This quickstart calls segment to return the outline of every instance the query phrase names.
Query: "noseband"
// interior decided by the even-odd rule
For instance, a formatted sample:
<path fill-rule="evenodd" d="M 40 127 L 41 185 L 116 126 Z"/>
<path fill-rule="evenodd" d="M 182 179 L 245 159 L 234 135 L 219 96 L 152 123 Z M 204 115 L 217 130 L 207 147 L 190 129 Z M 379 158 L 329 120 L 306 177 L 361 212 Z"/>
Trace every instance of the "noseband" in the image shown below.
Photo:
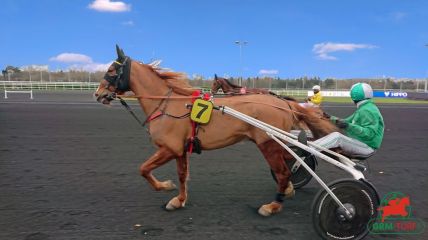
<path fill-rule="evenodd" d="M 124 91 L 128 91 L 129 89 L 130 72 L 131 68 L 131 59 L 127 56 L 124 61 L 121 63 L 117 60 L 113 62 L 115 69 L 116 74 L 114 75 L 110 75 L 107 73 L 105 74 L 104 79 L 109 83 L 106 87 L 107 90 L 110 86 L 114 86 L 116 90 Z"/>

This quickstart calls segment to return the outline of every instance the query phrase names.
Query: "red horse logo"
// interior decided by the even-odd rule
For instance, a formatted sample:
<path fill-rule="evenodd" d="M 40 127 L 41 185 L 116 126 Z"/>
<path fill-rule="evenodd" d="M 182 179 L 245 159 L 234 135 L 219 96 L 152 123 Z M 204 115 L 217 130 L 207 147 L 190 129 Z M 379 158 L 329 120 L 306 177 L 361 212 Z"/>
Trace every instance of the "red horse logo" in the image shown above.
<path fill-rule="evenodd" d="M 399 215 L 403 217 L 408 216 L 409 212 L 407 211 L 406 207 L 410 205 L 410 201 L 408 196 L 406 197 L 393 199 L 388 201 L 388 205 L 380 207 L 379 206 L 378 211 L 382 211 L 382 220 L 380 221 L 384 222 L 384 219 L 389 216 L 395 215 Z"/>

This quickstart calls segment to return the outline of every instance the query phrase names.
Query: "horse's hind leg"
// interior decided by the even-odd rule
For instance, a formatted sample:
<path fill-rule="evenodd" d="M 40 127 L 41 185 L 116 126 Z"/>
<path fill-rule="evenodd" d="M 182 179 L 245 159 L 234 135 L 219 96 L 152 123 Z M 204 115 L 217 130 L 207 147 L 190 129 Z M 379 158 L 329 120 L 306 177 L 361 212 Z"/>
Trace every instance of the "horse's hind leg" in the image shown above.
<path fill-rule="evenodd" d="M 187 158 L 185 155 L 176 159 L 177 165 L 177 172 L 179 179 L 180 184 L 179 191 L 179 195 L 171 199 L 166 206 L 167 211 L 168 210 L 173 210 L 184 207 L 187 199 L 187 182 L 189 174 L 189 163 Z"/>
<path fill-rule="evenodd" d="M 161 182 L 156 179 L 152 174 L 151 172 L 158 167 L 163 165 L 175 157 L 174 156 L 167 148 L 160 148 L 160 149 L 141 165 L 140 170 L 141 175 L 151 184 L 154 189 L 158 191 L 161 190 L 172 190 L 176 188 L 176 187 L 171 180 L 169 180 Z"/>
<path fill-rule="evenodd" d="M 266 142 L 258 145 L 258 147 L 264 156 L 268 163 L 271 168 L 275 174 L 278 181 L 277 193 L 274 201 L 268 204 L 263 205 L 259 209 L 259 214 L 266 216 L 276 213 L 282 210 L 282 203 L 285 197 L 289 197 L 294 194 L 294 189 L 292 184 L 289 180 L 291 174 L 284 161 L 284 149 L 277 143 L 273 140 L 269 140 Z"/>

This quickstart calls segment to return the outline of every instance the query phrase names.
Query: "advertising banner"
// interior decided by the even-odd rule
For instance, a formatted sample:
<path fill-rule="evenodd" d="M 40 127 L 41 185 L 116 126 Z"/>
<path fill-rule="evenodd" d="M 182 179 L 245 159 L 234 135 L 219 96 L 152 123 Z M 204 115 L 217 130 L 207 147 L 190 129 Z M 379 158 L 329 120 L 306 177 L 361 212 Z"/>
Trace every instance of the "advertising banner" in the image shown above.
<path fill-rule="evenodd" d="M 379 98 L 407 98 L 408 94 L 407 92 L 403 92 L 385 91 L 374 91 L 373 93 L 374 97 Z"/>
<path fill-rule="evenodd" d="M 378 98 L 406 98 L 408 97 L 408 93 L 407 92 L 393 91 L 373 91 L 373 97 Z M 327 97 L 350 97 L 349 91 L 321 91 L 322 96 Z M 313 96 L 313 91 L 309 91 L 307 92 L 308 96 Z"/>

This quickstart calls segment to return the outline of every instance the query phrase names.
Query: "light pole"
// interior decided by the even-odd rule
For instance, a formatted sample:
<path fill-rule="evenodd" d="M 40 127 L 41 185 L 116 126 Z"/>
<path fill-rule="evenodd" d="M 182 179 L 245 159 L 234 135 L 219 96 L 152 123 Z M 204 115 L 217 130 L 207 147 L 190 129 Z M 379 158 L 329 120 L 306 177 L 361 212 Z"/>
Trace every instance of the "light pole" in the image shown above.
<path fill-rule="evenodd" d="M 384 83 L 384 91 L 386 91 L 387 84 L 387 80 L 385 76 L 385 75 L 382 76 Z"/>
<path fill-rule="evenodd" d="M 425 87 L 424 91 L 427 92 L 428 79 L 426 79 L 425 82 Z M 428 44 L 425 44 L 425 47 L 428 47 Z"/>
<path fill-rule="evenodd" d="M 242 53 L 242 47 L 247 44 L 249 43 L 246 41 L 235 41 L 235 44 L 239 45 L 240 53 L 240 60 L 241 76 L 239 81 L 238 79 L 238 85 L 242 86 L 243 70 Z"/>

